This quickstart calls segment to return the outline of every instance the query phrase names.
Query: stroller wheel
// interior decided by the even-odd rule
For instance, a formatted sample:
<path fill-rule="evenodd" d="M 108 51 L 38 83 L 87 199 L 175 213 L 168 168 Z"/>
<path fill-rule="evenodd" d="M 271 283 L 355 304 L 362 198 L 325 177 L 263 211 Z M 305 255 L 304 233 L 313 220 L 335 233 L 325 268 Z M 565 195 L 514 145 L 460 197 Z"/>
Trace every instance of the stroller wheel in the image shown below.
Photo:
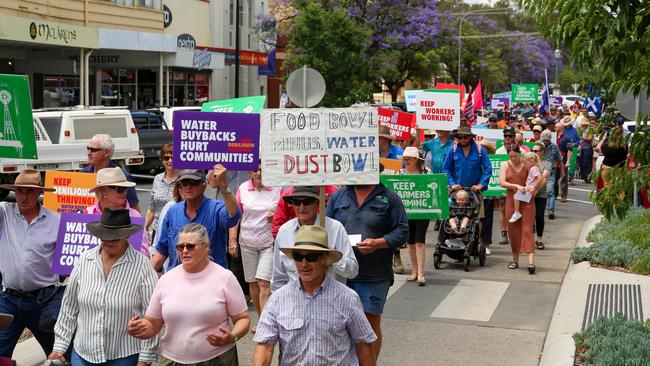
<path fill-rule="evenodd" d="M 464 268 L 465 272 L 468 272 L 470 267 L 471 258 L 468 256 L 466 256 L 464 262 Z"/>
<path fill-rule="evenodd" d="M 486 257 L 486 248 L 484 244 L 480 244 L 479 249 L 479 264 L 480 266 L 484 266 L 485 265 Z"/>
<path fill-rule="evenodd" d="M 434 256 L 434 268 L 436 269 L 440 269 L 440 265 L 442 258 L 442 254 L 440 253 L 435 253 Z"/>

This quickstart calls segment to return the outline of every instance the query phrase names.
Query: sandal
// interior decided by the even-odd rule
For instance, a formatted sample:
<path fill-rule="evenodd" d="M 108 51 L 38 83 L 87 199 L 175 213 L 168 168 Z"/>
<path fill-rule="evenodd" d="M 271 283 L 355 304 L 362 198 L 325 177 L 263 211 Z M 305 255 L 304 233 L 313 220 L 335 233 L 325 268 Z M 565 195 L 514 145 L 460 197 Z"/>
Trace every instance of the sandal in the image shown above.
<path fill-rule="evenodd" d="M 508 269 L 515 269 L 519 268 L 518 263 L 516 262 L 509 262 L 508 267 Z"/>
<path fill-rule="evenodd" d="M 536 266 L 531 264 L 529 264 L 527 268 L 530 275 L 535 274 Z"/>
<path fill-rule="evenodd" d="M 418 277 L 417 274 L 413 274 L 405 279 L 409 282 L 416 281 Z"/>
<path fill-rule="evenodd" d="M 418 275 L 418 281 L 417 279 L 418 286 L 425 286 L 426 284 L 426 280 L 423 274 L 420 278 Z"/>
<path fill-rule="evenodd" d="M 540 250 L 544 250 L 545 248 L 545 247 L 544 243 L 540 241 L 536 241 L 535 244 L 536 244 L 536 248 Z"/>

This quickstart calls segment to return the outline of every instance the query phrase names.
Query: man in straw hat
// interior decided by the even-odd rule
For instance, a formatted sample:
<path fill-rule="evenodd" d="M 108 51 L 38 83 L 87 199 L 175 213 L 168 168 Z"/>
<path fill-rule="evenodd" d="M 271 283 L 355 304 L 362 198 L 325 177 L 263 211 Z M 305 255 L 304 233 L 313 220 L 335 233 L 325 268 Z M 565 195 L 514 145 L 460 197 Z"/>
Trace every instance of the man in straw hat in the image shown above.
<path fill-rule="evenodd" d="M 63 290 L 59 285 L 59 277 L 52 273 L 52 261 L 60 220 L 59 215 L 39 204 L 39 196 L 45 191 L 55 191 L 50 188 L 44 188 L 41 183 L 40 171 L 25 169 L 17 177 L 14 184 L 0 186 L 15 192 L 16 203 L 0 202 L 0 229 L 2 233 L 0 240 L 0 269 L 5 296 L 0 296 L 0 312 L 14 315 L 14 321 L 5 329 L 0 332 L 0 356 L 11 357 L 15 347 L 24 329 L 28 327 L 47 355 L 51 352 L 54 341 L 53 327 L 59 311 Z"/>
<path fill-rule="evenodd" d="M 299 228 L 293 247 L 280 248 L 283 253 L 294 260 L 299 277 L 277 291 L 271 296 L 259 321 L 254 339 L 257 344 L 252 365 L 266 366 L 271 364 L 275 344 L 279 341 L 282 353 L 279 365 L 375 365 L 371 344 L 377 337 L 366 319 L 358 294 L 328 275 L 328 271 L 333 264 L 342 258 L 342 252 L 329 248 L 327 231 L 319 226 L 304 225 Z"/>

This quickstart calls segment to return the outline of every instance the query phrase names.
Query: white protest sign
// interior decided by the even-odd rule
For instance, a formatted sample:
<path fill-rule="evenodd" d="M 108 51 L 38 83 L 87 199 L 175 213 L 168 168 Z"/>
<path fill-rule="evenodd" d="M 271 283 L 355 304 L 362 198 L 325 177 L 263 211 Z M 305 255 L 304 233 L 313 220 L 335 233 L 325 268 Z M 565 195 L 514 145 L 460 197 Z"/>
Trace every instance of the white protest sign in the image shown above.
<path fill-rule="evenodd" d="M 417 108 L 417 94 L 423 90 L 408 90 L 404 92 L 406 104 L 407 111 L 410 112 L 415 112 Z"/>
<path fill-rule="evenodd" d="M 329 109 L 266 109 L 261 112 L 261 135 L 260 150 L 263 184 L 267 186 L 343 185 L 352 184 L 377 184 L 379 180 L 378 115 L 376 108 L 339 108 Z"/>
<path fill-rule="evenodd" d="M 430 129 L 451 131 L 457 129 L 460 124 L 460 102 L 458 90 L 437 90 L 435 91 L 424 91 L 417 94 L 417 108 L 416 110 L 418 127 L 424 129 Z"/>

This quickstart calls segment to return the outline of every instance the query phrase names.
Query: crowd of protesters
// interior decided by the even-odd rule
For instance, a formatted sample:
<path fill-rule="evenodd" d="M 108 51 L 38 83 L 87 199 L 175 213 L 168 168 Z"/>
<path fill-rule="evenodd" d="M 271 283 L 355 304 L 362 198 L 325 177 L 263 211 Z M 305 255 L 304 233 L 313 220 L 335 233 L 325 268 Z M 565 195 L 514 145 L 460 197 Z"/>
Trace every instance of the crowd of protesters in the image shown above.
<path fill-rule="evenodd" d="M 86 171 L 96 173 L 96 204 L 82 211 L 102 217 L 86 226 L 101 244 L 81 255 L 69 278 L 60 278 L 52 273 L 52 260 L 60 216 L 39 204 L 39 195 L 52 188 L 44 187 L 37 170 L 23 170 L 13 184 L 1 186 L 15 192 L 16 203 L 0 202 L 0 246 L 6 255 L 0 257 L 3 291 L 0 295 L 0 320 L 14 319 L 0 331 L 0 357 L 10 357 L 25 327 L 29 329 L 50 359 L 79 365 L 144 366 L 156 362 L 162 365 L 239 365 L 236 343 L 251 330 L 256 344 L 253 365 L 271 365 L 276 344 L 280 365 L 376 365 L 382 346 L 382 314 L 395 273 L 404 272 L 399 249 L 407 244 L 412 271 L 406 280 L 425 286 L 425 250 L 429 220 L 409 220 L 400 197 L 382 184 L 335 187 L 267 187 L 262 184 L 261 169 L 247 175 L 233 174 L 217 163 L 211 171 L 173 169 L 171 145 L 164 145 L 159 154 L 165 170 L 155 178 L 144 226 L 131 223 L 131 218 L 141 216 L 131 176 L 110 159 L 114 148 L 109 135 L 95 135 L 87 147 L 89 165 Z M 539 113 L 529 106 L 518 106 L 487 115 L 486 123 L 471 125 L 466 117 L 455 131 L 425 131 L 422 143 L 415 135 L 400 146 L 385 126 L 379 129 L 379 156 L 404 161 L 400 174 L 447 173 L 449 191 L 472 191 L 480 200 L 481 243 L 491 254 L 493 226 L 498 224 L 502 244 L 511 244 L 512 259 L 506 268 L 518 269 L 520 254 L 526 254 L 528 273 L 536 274 L 535 249 L 544 250 L 544 218 L 555 219 L 556 198 L 567 201 L 567 188 L 574 178 L 567 173 L 576 146 L 580 179 L 589 184 L 598 154 L 604 155 L 603 168 L 605 185 L 609 179 L 607 172 L 625 162 L 627 149 L 611 142 L 624 132 L 619 127 L 600 137 L 590 132 L 597 118 L 580 107 Z M 482 197 L 493 174 L 489 154 L 507 154 L 509 159 L 501 165 L 499 184 L 507 192 L 503 198 Z M 503 145 L 498 148 L 490 140 L 477 141 L 473 127 L 502 131 Z M 142 230 L 141 252 L 132 249 L 126 238 Z M 260 320 L 252 325 L 246 293 Z M 460 218 L 453 228 L 457 233 L 467 229 L 467 222 Z M 205 195 L 208 185 L 219 191 L 219 200 Z M 533 137 L 526 142 L 521 131 L 531 131 Z M 441 220 L 434 222 L 434 230 L 442 230 Z M 499 210 L 497 223 L 493 220 L 495 208 Z"/>

